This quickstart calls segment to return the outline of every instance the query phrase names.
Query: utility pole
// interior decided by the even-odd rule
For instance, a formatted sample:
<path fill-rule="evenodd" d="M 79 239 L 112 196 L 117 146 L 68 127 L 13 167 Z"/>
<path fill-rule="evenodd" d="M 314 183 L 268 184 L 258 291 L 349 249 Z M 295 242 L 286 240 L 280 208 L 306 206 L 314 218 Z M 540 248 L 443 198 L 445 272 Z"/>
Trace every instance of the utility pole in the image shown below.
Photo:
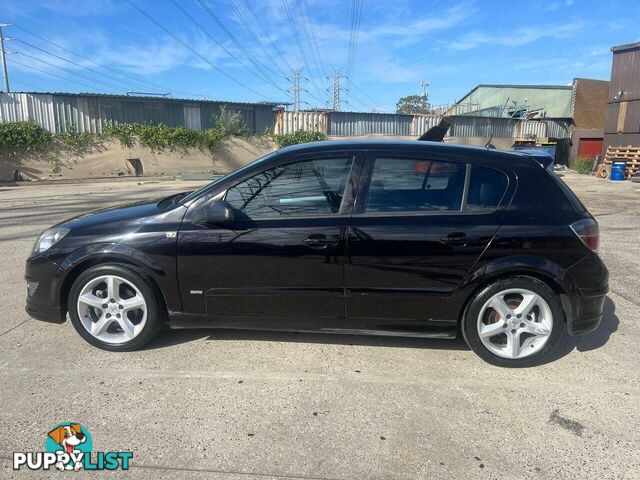
<path fill-rule="evenodd" d="M 431 107 L 429 103 L 428 102 L 428 94 L 427 89 L 430 85 L 429 81 L 423 80 L 420 84 L 423 89 L 423 96 L 427 105 L 427 108 L 430 109 Z"/>
<path fill-rule="evenodd" d="M 10 25 L 8 24 L 0 24 L 0 60 L 2 64 L 3 77 L 4 85 L 4 90 L 6 93 L 10 93 L 10 90 L 8 74 L 6 60 L 6 54 L 4 46 L 4 40 L 2 28 Z"/>
<path fill-rule="evenodd" d="M 294 111 L 299 111 L 301 103 L 300 95 L 301 87 L 300 89 L 301 70 L 294 71 L 292 76 L 288 78 L 292 83 L 292 89 L 288 91 L 292 94 L 292 102 Z"/>
<path fill-rule="evenodd" d="M 346 89 L 341 86 L 340 82 L 342 78 L 348 78 L 341 74 L 339 70 L 335 70 L 333 75 L 326 77 L 329 79 L 333 79 L 333 111 L 340 111 L 341 101 L 342 103 L 341 96 L 341 91 Z"/>

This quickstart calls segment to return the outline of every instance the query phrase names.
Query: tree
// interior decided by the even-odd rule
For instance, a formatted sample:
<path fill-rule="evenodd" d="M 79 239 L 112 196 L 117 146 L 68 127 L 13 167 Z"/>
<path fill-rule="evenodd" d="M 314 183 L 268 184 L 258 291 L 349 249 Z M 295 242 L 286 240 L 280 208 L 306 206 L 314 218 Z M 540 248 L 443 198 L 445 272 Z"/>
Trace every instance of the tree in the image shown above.
<path fill-rule="evenodd" d="M 400 98 L 396 105 L 397 110 L 395 111 L 399 114 L 426 114 L 431 113 L 431 107 L 428 101 L 428 97 L 423 95 L 412 95 Z"/>

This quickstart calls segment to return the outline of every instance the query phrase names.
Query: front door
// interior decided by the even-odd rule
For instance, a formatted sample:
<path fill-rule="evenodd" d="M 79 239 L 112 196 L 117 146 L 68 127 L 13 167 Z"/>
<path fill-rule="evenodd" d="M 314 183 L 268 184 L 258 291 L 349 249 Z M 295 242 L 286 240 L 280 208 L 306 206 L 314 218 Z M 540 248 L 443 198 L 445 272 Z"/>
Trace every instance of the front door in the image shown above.
<path fill-rule="evenodd" d="M 345 274 L 347 314 L 350 320 L 361 318 L 378 319 L 373 328 L 387 330 L 420 332 L 437 313 L 444 302 L 454 291 L 483 251 L 499 227 L 501 215 L 496 209 L 507 187 L 508 177 L 497 170 L 471 165 L 463 160 L 440 161 L 416 157 L 404 157 L 370 154 L 363 175 L 365 182 L 359 194 L 348 237 L 348 250 Z"/>
<path fill-rule="evenodd" d="M 344 318 L 344 292 L 343 273 L 345 249 L 345 238 L 349 215 L 345 192 L 351 191 L 350 177 L 354 155 L 335 155 L 297 159 L 258 172 L 230 187 L 219 195 L 242 215 L 231 228 L 190 224 L 189 213 L 179 234 L 178 253 L 180 289 L 185 313 L 203 314 L 209 317 L 252 317 L 250 326 L 258 328 L 283 328 L 274 324 L 274 317 L 303 320 L 308 317 Z"/>

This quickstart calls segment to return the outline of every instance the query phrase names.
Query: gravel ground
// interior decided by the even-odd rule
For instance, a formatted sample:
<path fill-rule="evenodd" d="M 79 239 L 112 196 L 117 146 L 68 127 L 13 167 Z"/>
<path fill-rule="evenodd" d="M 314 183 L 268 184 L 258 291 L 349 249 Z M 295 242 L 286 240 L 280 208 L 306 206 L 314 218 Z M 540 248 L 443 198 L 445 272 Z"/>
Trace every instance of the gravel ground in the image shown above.
<path fill-rule="evenodd" d="M 31 320 L 24 312 L 24 261 L 37 234 L 52 223 L 96 207 L 189 189 L 187 182 L 114 182 L 0 187 L 0 298 L 4 298 L 0 323 L 0 478 L 27 478 L 34 473 L 10 470 L 12 451 L 42 451 L 48 430 L 61 421 L 79 421 L 91 431 L 96 451 L 134 451 L 131 471 L 97 475 L 115 478 L 184 478 L 201 479 L 298 478 L 306 479 L 417 478 L 507 478 L 511 479 L 640 478 L 639 300 L 640 270 L 640 185 L 624 182 L 614 183 L 568 173 L 563 177 L 597 217 L 601 227 L 601 254 L 612 275 L 603 325 L 590 336 L 566 340 L 555 361 L 536 368 L 515 370 L 493 367 L 481 361 L 460 341 L 218 331 L 166 331 L 144 351 L 115 354 L 93 349 L 79 338 L 69 323 L 54 325 Z"/>

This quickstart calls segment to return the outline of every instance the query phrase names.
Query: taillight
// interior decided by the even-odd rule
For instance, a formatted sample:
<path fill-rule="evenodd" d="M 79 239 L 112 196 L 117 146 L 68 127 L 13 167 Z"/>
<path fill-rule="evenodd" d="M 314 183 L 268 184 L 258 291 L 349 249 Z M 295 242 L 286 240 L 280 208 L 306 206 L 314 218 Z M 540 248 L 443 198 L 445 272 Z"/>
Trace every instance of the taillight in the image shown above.
<path fill-rule="evenodd" d="M 599 245 L 599 230 L 597 221 L 592 218 L 586 218 L 569 225 L 574 232 L 588 248 L 595 252 L 597 252 Z"/>

